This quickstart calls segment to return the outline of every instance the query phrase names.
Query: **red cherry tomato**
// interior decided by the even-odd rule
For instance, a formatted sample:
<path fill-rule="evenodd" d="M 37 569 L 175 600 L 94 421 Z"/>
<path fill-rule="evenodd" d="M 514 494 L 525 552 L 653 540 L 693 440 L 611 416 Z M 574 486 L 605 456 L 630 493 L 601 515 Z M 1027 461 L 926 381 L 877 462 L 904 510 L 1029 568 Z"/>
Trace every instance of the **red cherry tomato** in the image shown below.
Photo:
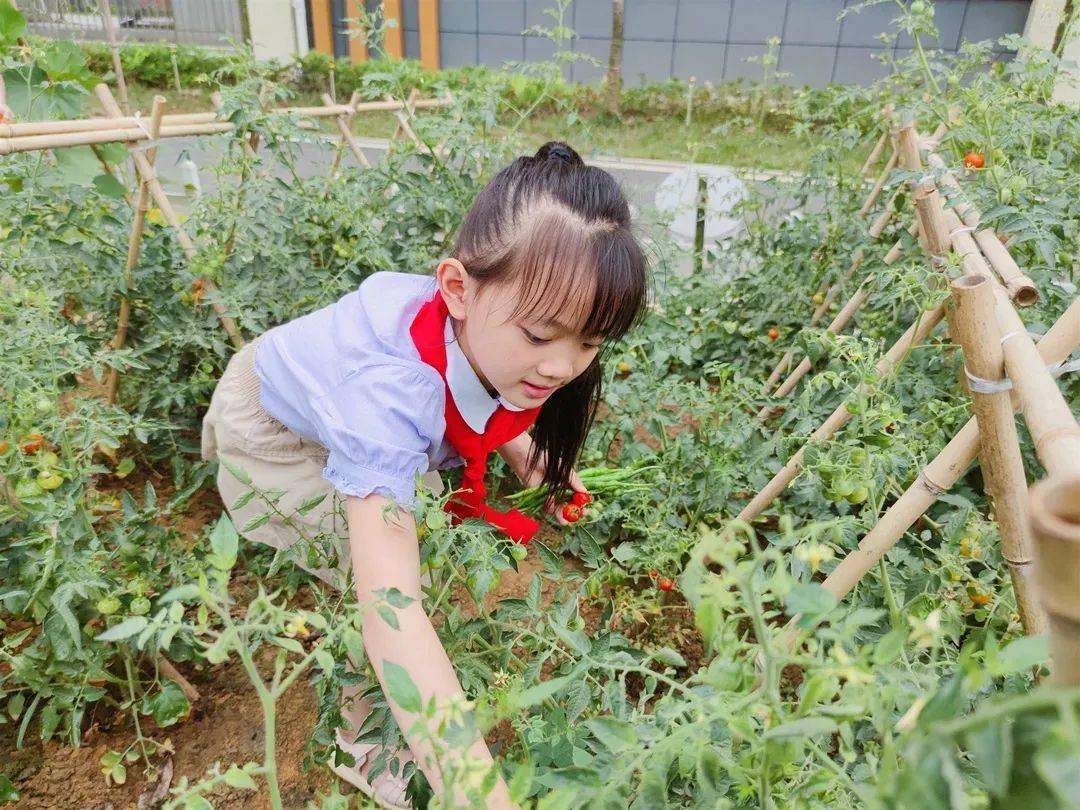
<path fill-rule="evenodd" d="M 659 572 L 655 569 L 649 569 L 648 575 L 650 579 L 655 580 L 659 577 Z"/>
<path fill-rule="evenodd" d="M 974 169 L 980 169 L 984 167 L 985 163 L 985 158 L 982 153 L 974 152 L 968 152 L 963 159 L 963 163 L 967 168 Z"/>
<path fill-rule="evenodd" d="M 775 328 L 771 328 L 768 332 L 768 336 L 770 340 L 774 341 L 778 339 L 779 335 L 779 331 Z"/>
<path fill-rule="evenodd" d="M 657 587 L 662 591 L 669 591 L 673 590 L 674 586 L 674 581 L 668 578 L 664 577 L 660 577 L 657 582 Z"/>
<path fill-rule="evenodd" d="M 581 507 L 572 503 L 568 503 L 562 507 L 562 518 L 569 523 L 575 523 L 581 519 L 583 512 Z"/>
<path fill-rule="evenodd" d="M 576 505 L 583 508 L 591 502 L 592 498 L 590 494 L 585 492 L 574 492 L 571 500 L 571 504 Z"/>

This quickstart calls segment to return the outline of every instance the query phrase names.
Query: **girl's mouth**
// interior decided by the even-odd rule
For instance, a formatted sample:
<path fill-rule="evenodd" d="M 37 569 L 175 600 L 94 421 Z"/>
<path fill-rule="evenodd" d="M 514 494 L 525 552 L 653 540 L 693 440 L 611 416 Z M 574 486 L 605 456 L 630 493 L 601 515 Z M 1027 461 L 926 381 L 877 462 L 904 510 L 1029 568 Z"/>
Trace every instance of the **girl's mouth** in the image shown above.
<path fill-rule="evenodd" d="M 555 390 L 555 386 L 538 386 L 522 380 L 522 386 L 526 394 L 533 399 L 542 399 L 547 397 Z"/>

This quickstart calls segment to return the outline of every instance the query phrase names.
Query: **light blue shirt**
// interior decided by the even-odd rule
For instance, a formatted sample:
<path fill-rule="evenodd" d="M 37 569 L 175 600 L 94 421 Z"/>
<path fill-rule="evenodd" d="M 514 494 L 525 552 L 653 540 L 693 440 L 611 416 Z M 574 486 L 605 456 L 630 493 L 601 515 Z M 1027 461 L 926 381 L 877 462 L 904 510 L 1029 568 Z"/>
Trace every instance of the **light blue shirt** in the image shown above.
<path fill-rule="evenodd" d="M 445 391 L 448 386 L 461 415 L 474 431 L 481 432 L 498 405 L 514 406 L 490 395 L 453 338 L 452 323 L 447 322 L 447 384 L 433 367 L 421 360 L 408 331 L 420 307 L 436 294 L 434 277 L 380 271 L 367 278 L 358 288 L 331 305 L 267 331 L 257 345 L 255 365 L 261 386 L 260 400 L 264 409 L 298 435 L 323 445 L 329 452 L 323 475 L 340 493 L 361 497 L 379 492 L 406 507 L 415 503 L 415 476 L 426 471 L 461 465 L 460 458 L 445 439 Z"/>

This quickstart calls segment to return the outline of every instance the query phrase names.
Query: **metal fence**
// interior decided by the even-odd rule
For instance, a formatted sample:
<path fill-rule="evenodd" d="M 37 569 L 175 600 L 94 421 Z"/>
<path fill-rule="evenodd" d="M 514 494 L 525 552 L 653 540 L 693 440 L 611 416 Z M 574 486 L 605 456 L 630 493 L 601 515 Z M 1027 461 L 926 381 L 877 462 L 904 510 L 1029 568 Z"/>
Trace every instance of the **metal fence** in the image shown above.
<path fill-rule="evenodd" d="M 117 37 L 120 41 L 173 42 L 180 44 L 216 47 L 228 47 L 231 40 L 242 41 L 241 0 L 110 0 L 110 12 Z M 99 0 L 23 0 L 19 4 L 20 11 L 26 16 L 29 32 L 52 38 L 67 38 L 102 41 L 106 38 L 103 13 Z"/>

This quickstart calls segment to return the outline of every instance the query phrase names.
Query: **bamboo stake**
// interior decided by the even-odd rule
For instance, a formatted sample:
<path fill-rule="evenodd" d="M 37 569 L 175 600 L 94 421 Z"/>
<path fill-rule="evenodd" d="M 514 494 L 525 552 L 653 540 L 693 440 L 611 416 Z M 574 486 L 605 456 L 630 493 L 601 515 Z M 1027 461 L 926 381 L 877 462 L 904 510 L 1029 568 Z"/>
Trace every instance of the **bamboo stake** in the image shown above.
<path fill-rule="evenodd" d="M 1039 460 L 1050 475 L 1080 475 L 1080 427 L 1069 406 L 1003 288 L 998 286 L 993 290 L 997 301 L 995 310 L 1003 348 L 1005 369 L 1019 398 L 1021 410 Z"/>
<path fill-rule="evenodd" d="M 899 157 L 898 151 L 894 148 L 888 160 L 879 175 L 871 191 L 858 212 L 858 216 L 865 216 L 872 208 L 889 177 L 896 167 Z"/>
<path fill-rule="evenodd" d="M 838 599 L 842 599 L 861 579 L 901 538 L 921 515 L 943 494 L 949 491 L 974 461 L 979 450 L 980 432 L 976 419 L 972 417 L 937 456 L 924 467 L 912 484 L 892 505 L 860 542 L 858 548 L 847 555 L 821 584 Z M 1062 362 L 1080 343 L 1080 298 L 1077 298 L 1036 345 L 1042 363 Z M 1012 397 L 1013 407 L 1017 407 L 1018 397 Z"/>
<path fill-rule="evenodd" d="M 760 515 L 775 498 L 779 496 L 801 471 L 806 448 L 810 444 L 827 441 L 850 420 L 851 414 L 842 403 L 813 433 L 808 440 L 788 461 L 784 466 L 738 515 L 738 520 L 749 521 Z M 922 343 L 945 316 L 945 304 L 940 304 L 930 310 L 924 311 L 894 344 L 876 366 L 877 373 L 881 376 L 888 375 L 913 347 Z M 860 395 L 868 393 L 872 387 L 861 383 L 855 391 Z"/>
<path fill-rule="evenodd" d="M 116 76 L 121 109 L 125 112 L 129 109 L 129 102 L 124 74 L 110 8 L 109 0 L 100 0 L 100 5 L 106 37 L 111 53 L 114 72 Z"/>
<path fill-rule="evenodd" d="M 860 170 L 860 175 L 867 175 L 871 167 L 877 162 L 884 150 L 889 137 L 889 131 L 884 131 L 879 137 Z"/>
<path fill-rule="evenodd" d="M 835 335 L 842 331 L 869 297 L 869 291 L 864 284 L 849 299 L 827 327 L 826 332 Z M 809 358 L 803 358 L 799 364 L 776 390 L 772 395 L 776 398 L 783 398 L 788 396 L 802 378 L 811 370 L 812 364 Z M 775 405 L 766 405 L 761 408 L 757 415 L 758 419 L 764 420 L 775 411 Z"/>
<path fill-rule="evenodd" d="M 21 152 L 116 142 L 128 142 L 146 140 L 150 137 L 143 128 L 118 128 L 111 130 L 91 130 L 59 134 L 20 137 L 0 140 L 0 155 Z M 235 127 L 230 123 L 204 123 L 202 124 L 186 124 L 162 127 L 159 137 L 164 138 L 219 134 L 233 131 Z"/>
<path fill-rule="evenodd" d="M 134 116 L 123 115 L 119 118 L 101 117 L 55 121 L 43 121 L 0 124 L 0 139 L 101 130 L 131 129 L 139 126 L 138 119 Z M 271 110 L 272 114 L 319 118 L 348 114 L 350 106 L 336 103 L 331 107 L 287 107 Z M 216 112 L 166 114 L 163 123 L 164 129 L 191 124 L 223 123 Z M 392 100 L 388 101 L 360 102 L 355 107 L 354 113 L 402 110 L 404 102 Z M 452 105 L 453 99 L 448 97 L 416 100 L 413 106 L 414 110 L 445 108 Z"/>
<path fill-rule="evenodd" d="M 1058 686 L 1080 686 L 1080 476 L 1053 476 L 1034 485 L 1030 491 L 1029 507 L 1036 548 L 1035 574 L 1042 604 L 1048 615 L 1051 658 L 1051 680 Z"/>
<path fill-rule="evenodd" d="M 335 121 L 342 138 L 337 147 L 328 175 L 328 179 L 335 175 L 346 144 L 358 162 L 365 167 L 372 166 L 351 132 L 351 125 L 354 114 L 336 116 Z M 349 108 L 354 108 L 359 101 L 360 95 L 359 91 L 354 91 L 349 103 Z M 322 99 L 328 105 L 334 103 L 328 94 L 323 94 Z"/>
<path fill-rule="evenodd" d="M 145 154 L 137 151 L 129 143 L 128 148 L 134 160 L 137 173 L 148 186 L 150 193 L 169 225 L 174 229 L 177 239 L 189 262 L 197 258 L 197 247 L 185 231 L 153 168 L 147 160 Z M 211 304 L 230 339 L 236 348 L 241 348 L 245 343 L 234 321 L 220 301 L 212 300 Z M 106 112 L 118 117 L 122 114 L 107 86 L 99 83 L 94 89 Z M 204 289 L 211 295 L 217 290 L 211 279 L 200 278 Z"/>
<path fill-rule="evenodd" d="M 402 131 L 408 137 L 419 151 L 424 152 L 430 151 L 417 135 L 411 126 L 409 118 L 414 108 L 412 105 L 415 101 L 416 88 L 412 89 L 406 103 L 393 114 L 398 122 L 391 140 L 395 140 Z M 389 102 L 394 100 L 388 93 L 384 98 Z"/>
<path fill-rule="evenodd" d="M 979 463 L 1001 537 L 1002 553 L 1010 573 L 1022 626 L 1027 635 L 1039 635 L 1046 632 L 1046 619 L 1036 599 L 1037 591 L 1031 566 L 1033 545 L 1027 519 L 1027 497 L 1025 473 L 1015 425 L 1015 420 L 1008 392 L 984 393 L 976 387 L 971 390 L 972 407 L 980 433 Z M 951 286 L 955 303 L 954 322 L 957 339 L 963 351 L 964 367 L 975 377 L 996 382 L 1002 380 L 1004 357 L 996 321 L 993 282 L 989 276 L 968 274 L 954 281 Z"/>
<path fill-rule="evenodd" d="M 117 326 L 111 345 L 114 351 L 121 349 L 124 345 L 129 326 L 131 306 L 129 294 L 133 286 L 134 271 L 138 263 L 139 252 L 146 214 L 149 210 L 149 193 L 148 184 L 144 178 L 139 181 L 137 201 L 135 207 L 133 224 L 129 240 L 124 279 L 124 292 L 121 298 Z M 150 125 L 150 137 L 156 140 L 161 127 L 161 121 L 166 100 L 163 96 L 158 95 L 154 97 Z M 118 392 L 119 370 L 112 366 L 109 370 L 106 380 L 106 401 L 110 404 L 115 404 Z M 146 162 L 153 168 L 156 156 L 156 148 L 146 151 Z"/>
<path fill-rule="evenodd" d="M 1023 273 L 1004 245 L 1000 242 L 993 230 L 985 229 L 974 233 L 974 240 L 1002 280 L 1012 299 L 1018 305 L 1024 307 L 1033 305 L 1039 301 L 1039 292 L 1033 281 Z"/>

